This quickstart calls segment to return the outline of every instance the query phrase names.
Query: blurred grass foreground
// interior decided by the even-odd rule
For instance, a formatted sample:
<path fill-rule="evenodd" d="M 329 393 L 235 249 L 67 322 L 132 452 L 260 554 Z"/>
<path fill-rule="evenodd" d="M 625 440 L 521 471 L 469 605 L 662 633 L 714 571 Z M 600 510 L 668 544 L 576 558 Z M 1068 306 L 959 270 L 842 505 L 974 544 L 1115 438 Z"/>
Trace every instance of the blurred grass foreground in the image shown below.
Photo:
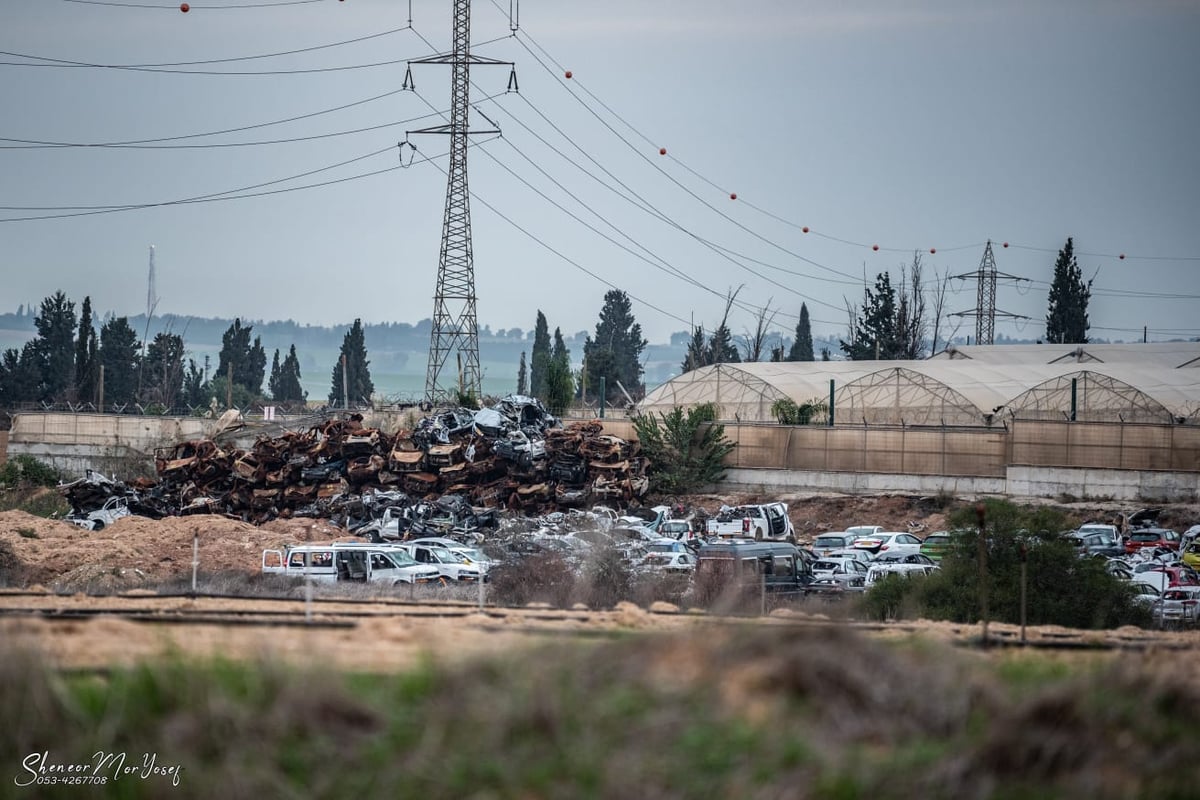
<path fill-rule="evenodd" d="M 834 628 L 812 630 L 760 626 L 678 635 L 633 635 L 559 643 L 445 668 L 432 663 L 402 674 L 335 673 L 268 662 L 159 663 L 107 671 L 62 672 L 37 655 L 0 642 L 0 797 L 241 798 L 691 798 L 900 798 L 1197 797 L 1200 692 L 1191 651 L 1109 655 L 981 653 L 920 640 L 879 641 Z M 129 765 L 180 769 L 143 777 L 138 771 L 110 778 L 103 786 L 26 784 L 38 763 L 90 765 L 111 758 L 97 774 L 110 775 L 117 755 Z"/>

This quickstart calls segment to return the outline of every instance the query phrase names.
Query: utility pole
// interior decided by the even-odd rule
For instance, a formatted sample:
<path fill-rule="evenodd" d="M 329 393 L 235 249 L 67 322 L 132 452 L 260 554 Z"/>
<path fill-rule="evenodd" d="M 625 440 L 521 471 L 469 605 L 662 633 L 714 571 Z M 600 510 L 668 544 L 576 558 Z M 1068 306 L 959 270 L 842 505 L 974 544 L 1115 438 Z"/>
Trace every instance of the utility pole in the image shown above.
<path fill-rule="evenodd" d="M 425 391 L 425 401 L 437 405 L 450 399 L 452 390 L 441 382 L 441 373 L 452 351 L 463 361 L 461 385 L 465 393 L 478 398 L 482 396 L 467 167 L 468 137 L 473 134 L 500 132 L 493 122 L 490 130 L 472 130 L 469 125 L 470 66 L 506 64 L 512 67 L 513 63 L 472 55 L 470 51 L 470 0 L 453 0 L 453 52 L 411 61 L 402 88 L 415 88 L 411 74 L 411 64 L 445 64 L 451 66 L 451 116 L 449 124 L 408 132 L 446 134 L 451 141 L 447 188 Z M 509 79 L 509 89 L 516 89 L 515 69 Z"/>
<path fill-rule="evenodd" d="M 1031 319 L 1027 316 L 996 310 L 996 293 L 998 280 L 1025 281 L 1029 279 L 998 272 L 992 248 L 992 242 L 988 240 L 978 270 L 974 272 L 951 276 L 952 280 L 973 279 L 977 281 L 977 306 L 974 312 L 958 312 L 948 315 L 962 317 L 976 317 L 975 341 L 977 345 L 994 345 L 995 320 L 997 316 L 1015 319 Z"/>
<path fill-rule="evenodd" d="M 342 353 L 341 360 L 343 391 L 343 409 L 348 410 L 349 408 L 348 395 L 348 381 L 347 358 L 345 354 Z"/>

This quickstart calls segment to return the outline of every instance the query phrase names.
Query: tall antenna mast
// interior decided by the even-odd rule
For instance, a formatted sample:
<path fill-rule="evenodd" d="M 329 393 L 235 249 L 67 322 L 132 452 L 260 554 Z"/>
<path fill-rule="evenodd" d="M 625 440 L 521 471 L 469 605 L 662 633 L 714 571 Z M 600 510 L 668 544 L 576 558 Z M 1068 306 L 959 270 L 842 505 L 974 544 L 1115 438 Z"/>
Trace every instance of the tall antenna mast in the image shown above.
<path fill-rule="evenodd" d="M 451 66 L 451 116 L 449 124 L 408 132 L 448 134 L 451 141 L 447 188 L 425 391 L 425 399 L 435 405 L 444 403 L 455 395 L 441 382 L 441 373 L 452 353 L 456 354 L 453 365 L 461 362 L 461 370 L 454 370 L 458 390 L 478 398 L 482 396 L 467 167 L 468 136 L 474 133 L 499 133 L 499 129 L 471 130 L 469 124 L 470 64 L 491 65 L 513 63 L 470 55 L 470 0 L 453 0 L 453 52 L 408 62 L 412 64 L 446 64 Z M 404 80 L 404 88 L 414 88 L 410 69 Z M 510 77 L 510 88 L 516 83 Z"/>
<path fill-rule="evenodd" d="M 995 318 L 999 316 L 1015 319 L 1031 319 L 1027 316 L 996 310 L 996 292 L 999 279 L 1017 282 L 1029 279 L 998 272 L 995 261 L 991 241 L 988 240 L 977 272 L 951 276 L 954 279 L 975 279 L 977 283 L 977 306 L 974 312 L 959 312 L 949 315 L 963 317 L 974 316 L 976 320 L 976 345 L 994 345 Z"/>
<path fill-rule="evenodd" d="M 146 312 L 147 320 L 151 317 L 158 300 L 156 293 L 156 278 L 155 255 L 155 249 L 154 245 L 149 245 L 149 262 L 148 283 Z"/>

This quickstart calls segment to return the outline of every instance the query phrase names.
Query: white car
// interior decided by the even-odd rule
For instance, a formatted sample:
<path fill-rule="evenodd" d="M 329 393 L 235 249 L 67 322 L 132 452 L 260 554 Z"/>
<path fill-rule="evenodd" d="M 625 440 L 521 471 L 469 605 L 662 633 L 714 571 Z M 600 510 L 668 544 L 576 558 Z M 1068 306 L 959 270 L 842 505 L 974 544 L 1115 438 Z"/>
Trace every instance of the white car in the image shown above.
<path fill-rule="evenodd" d="M 100 531 L 117 520 L 133 513 L 128 508 L 126 499 L 122 497 L 110 497 L 101 508 L 75 515 L 66 516 L 65 520 L 85 530 Z"/>
<path fill-rule="evenodd" d="M 843 584 L 845 588 L 856 588 L 864 586 L 868 570 L 867 564 L 854 558 L 830 558 L 817 560 L 810 565 L 814 581 L 832 580 Z"/>
<path fill-rule="evenodd" d="M 475 582 L 486 578 L 486 570 L 460 554 L 440 546 L 403 543 L 399 547 L 408 551 L 417 562 L 437 568 L 443 577 L 453 581 Z"/>
<path fill-rule="evenodd" d="M 919 537 L 903 532 L 884 532 L 858 538 L 854 542 L 852 547 L 876 554 L 884 553 L 919 554 L 922 541 Z"/>
<path fill-rule="evenodd" d="M 1200 586 L 1178 586 L 1167 588 L 1161 595 L 1161 603 L 1159 607 L 1159 614 L 1163 624 L 1196 625 L 1200 618 Z"/>
<path fill-rule="evenodd" d="M 856 536 L 847 532 L 826 532 L 816 537 L 811 547 L 812 551 L 819 557 L 824 557 L 836 551 L 851 547 Z"/>
<path fill-rule="evenodd" d="M 497 563 L 478 547 L 464 544 L 455 540 L 443 537 L 428 537 L 410 541 L 404 544 L 443 547 L 452 552 L 463 556 L 473 563 L 478 565 L 485 572 Z"/>
<path fill-rule="evenodd" d="M 830 559 L 851 558 L 863 562 L 869 567 L 874 558 L 874 554 L 866 550 L 858 549 L 851 547 L 832 551 L 821 558 L 826 559 Z"/>
<path fill-rule="evenodd" d="M 696 557 L 689 552 L 672 552 L 663 551 L 659 552 L 650 552 L 640 561 L 640 566 L 645 569 L 654 571 L 688 573 L 694 572 L 696 565 Z"/>
<path fill-rule="evenodd" d="M 919 553 L 906 555 L 898 554 L 882 553 L 870 566 L 866 580 L 866 586 L 871 586 L 884 576 L 894 574 L 910 577 L 917 575 L 928 575 L 941 568 L 932 559 Z"/>

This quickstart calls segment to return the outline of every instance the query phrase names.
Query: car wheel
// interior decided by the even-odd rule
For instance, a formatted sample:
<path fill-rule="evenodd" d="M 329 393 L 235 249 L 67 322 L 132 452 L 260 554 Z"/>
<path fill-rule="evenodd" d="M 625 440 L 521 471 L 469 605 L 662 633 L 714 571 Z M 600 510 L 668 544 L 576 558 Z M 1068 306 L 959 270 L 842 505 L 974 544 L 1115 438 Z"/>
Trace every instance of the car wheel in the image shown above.
<path fill-rule="evenodd" d="M 103 530 L 105 526 L 104 522 L 100 520 L 94 520 L 91 530 L 94 532 L 97 532 Z"/>

